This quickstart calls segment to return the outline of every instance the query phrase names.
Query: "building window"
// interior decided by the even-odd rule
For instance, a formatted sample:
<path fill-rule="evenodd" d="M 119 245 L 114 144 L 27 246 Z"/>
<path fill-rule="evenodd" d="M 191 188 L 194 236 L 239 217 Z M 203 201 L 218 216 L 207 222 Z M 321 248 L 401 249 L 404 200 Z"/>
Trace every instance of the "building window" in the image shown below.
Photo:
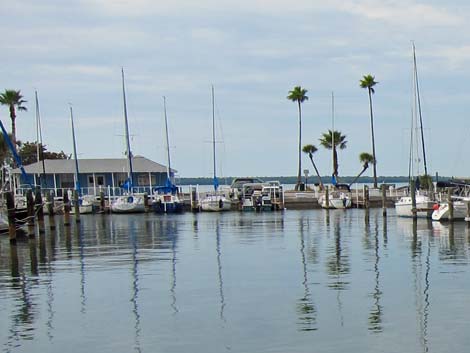
<path fill-rule="evenodd" d="M 60 177 L 60 182 L 61 188 L 74 188 L 74 174 L 61 174 Z"/>

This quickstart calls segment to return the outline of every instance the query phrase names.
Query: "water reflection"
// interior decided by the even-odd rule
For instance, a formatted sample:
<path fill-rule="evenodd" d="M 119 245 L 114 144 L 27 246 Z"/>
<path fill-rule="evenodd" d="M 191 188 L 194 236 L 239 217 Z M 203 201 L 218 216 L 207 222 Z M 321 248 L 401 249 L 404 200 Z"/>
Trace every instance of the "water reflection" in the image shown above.
<path fill-rule="evenodd" d="M 379 264 L 380 260 L 379 249 L 379 228 L 377 216 L 374 220 L 374 243 L 373 247 L 374 255 L 374 290 L 371 295 L 374 300 L 373 305 L 370 311 L 369 316 L 369 325 L 368 329 L 373 332 L 383 332 L 382 319 L 383 311 L 381 303 L 380 304 L 382 292 L 380 288 L 380 275 Z M 385 225 L 388 220 L 385 219 L 383 221 Z M 384 237 L 386 237 L 386 232 L 385 230 Z M 384 231 L 386 228 L 384 226 Z"/>
<path fill-rule="evenodd" d="M 299 331 L 313 331 L 317 330 L 317 312 L 310 292 L 308 279 L 307 268 L 307 264 L 305 252 L 305 221 L 303 216 L 299 220 L 300 251 L 301 255 L 301 259 L 303 274 L 303 279 L 302 284 L 304 288 L 304 292 L 302 297 L 298 300 L 297 305 L 297 309 L 299 321 Z"/>
<path fill-rule="evenodd" d="M 134 348 L 136 352 L 141 353 L 140 335 L 141 331 L 140 322 L 140 316 L 138 304 L 139 289 L 139 285 L 138 264 L 139 266 L 138 251 L 137 238 L 135 228 L 135 224 L 131 218 L 129 225 L 129 235 L 132 248 L 132 262 L 131 260 L 132 268 L 131 274 L 132 280 L 132 294 L 131 301 L 133 306 L 132 308 L 132 312 L 134 316 Z"/>
<path fill-rule="evenodd" d="M 219 218 L 218 220 L 217 218 L 215 230 L 216 230 L 216 247 L 217 259 L 218 281 L 219 286 L 220 306 L 220 319 L 224 322 L 226 322 L 226 319 L 224 315 L 225 303 L 225 299 L 223 287 L 222 265 L 221 256 L 220 230 Z"/>
<path fill-rule="evenodd" d="M 342 244 L 341 223 L 340 223 L 343 212 L 333 212 L 333 245 L 329 246 L 327 250 L 328 257 L 327 258 L 326 264 L 330 282 L 328 283 L 328 287 L 339 291 L 348 289 L 349 281 L 345 278 L 350 272 L 349 256 L 346 247 Z"/>

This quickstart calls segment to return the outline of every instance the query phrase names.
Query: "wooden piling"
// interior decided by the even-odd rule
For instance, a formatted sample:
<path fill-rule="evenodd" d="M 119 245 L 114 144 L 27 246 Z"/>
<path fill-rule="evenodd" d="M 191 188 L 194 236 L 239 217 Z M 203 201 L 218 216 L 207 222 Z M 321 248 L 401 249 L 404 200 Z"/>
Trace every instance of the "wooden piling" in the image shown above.
<path fill-rule="evenodd" d="M 327 186 L 325 189 L 325 203 L 326 209 L 329 209 L 329 189 Z"/>
<path fill-rule="evenodd" d="M 65 190 L 63 197 L 64 217 L 64 226 L 70 226 L 70 203 L 67 190 L 66 192 Z"/>
<path fill-rule="evenodd" d="M 105 196 L 104 191 L 100 191 L 99 195 L 100 199 L 100 211 L 101 213 L 105 213 Z"/>
<path fill-rule="evenodd" d="M 74 190 L 73 193 L 73 200 L 75 215 L 75 221 L 76 223 L 80 223 L 80 208 L 79 199 L 79 195 L 77 190 Z"/>
<path fill-rule="evenodd" d="M 417 218 L 417 214 L 416 195 L 415 182 L 416 181 L 412 180 L 410 182 L 410 190 L 412 214 L 412 218 L 415 219 Z"/>
<path fill-rule="evenodd" d="M 465 221 L 467 222 L 467 226 L 469 226 L 470 224 L 470 202 L 468 201 L 465 202 L 466 206 L 466 214 Z"/>
<path fill-rule="evenodd" d="M 51 191 L 46 195 L 47 202 L 48 212 L 49 225 L 51 230 L 55 230 L 56 228 L 55 220 L 54 207 L 54 198 Z"/>
<path fill-rule="evenodd" d="M 9 228 L 9 239 L 11 244 L 16 244 L 16 226 L 15 222 L 16 216 L 14 200 L 13 193 L 11 192 L 6 192 L 5 195 L 6 199 L 7 213 Z"/>
<path fill-rule="evenodd" d="M 145 211 L 148 211 L 149 207 L 149 198 L 147 193 L 144 193 L 144 205 Z"/>
<path fill-rule="evenodd" d="M 455 221 L 454 220 L 454 207 L 452 197 L 453 193 L 453 189 L 454 188 L 450 187 L 448 189 L 448 199 L 449 215 L 448 220 L 451 222 Z"/>
<path fill-rule="evenodd" d="M 34 199 L 32 190 L 28 190 L 26 194 L 27 207 L 27 211 L 28 221 L 27 220 L 28 228 L 28 236 L 31 238 L 35 237 L 35 210 Z"/>
<path fill-rule="evenodd" d="M 363 199 L 364 207 L 365 209 L 369 209 L 370 205 L 369 196 L 369 187 L 366 185 L 364 185 L 363 190 Z"/>
<path fill-rule="evenodd" d="M 35 195 L 35 201 L 36 211 L 38 223 L 38 229 L 40 234 L 45 232 L 44 227 L 44 215 L 42 197 L 41 193 L 40 188 L 37 188 Z"/>
<path fill-rule="evenodd" d="M 384 184 L 381 185 L 382 197 L 382 211 L 383 217 L 386 217 L 387 215 L 387 204 L 386 189 L 386 185 Z"/>

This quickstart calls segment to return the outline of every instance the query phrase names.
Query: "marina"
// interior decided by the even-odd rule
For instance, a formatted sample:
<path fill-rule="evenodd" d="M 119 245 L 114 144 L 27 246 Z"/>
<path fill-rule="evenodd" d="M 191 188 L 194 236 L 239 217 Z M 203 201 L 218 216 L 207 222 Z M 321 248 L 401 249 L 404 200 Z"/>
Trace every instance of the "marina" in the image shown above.
<path fill-rule="evenodd" d="M 323 352 L 425 352 L 466 351 L 469 308 L 465 293 L 469 290 L 470 255 L 469 228 L 463 223 L 447 224 L 397 217 L 392 209 L 385 218 L 379 209 L 321 210 L 323 209 L 262 213 L 251 212 L 118 215 L 114 214 L 82 215 L 80 223 L 64 226 L 62 217 L 56 216 L 57 229 L 50 231 L 47 220 L 45 232 L 11 246 L 6 236 L 0 238 L 0 340 L 3 352 L 29 352 L 33 351 L 62 352 L 72 345 L 75 352 L 180 352 L 190 350 L 200 352 L 312 352 L 312 346 Z"/>

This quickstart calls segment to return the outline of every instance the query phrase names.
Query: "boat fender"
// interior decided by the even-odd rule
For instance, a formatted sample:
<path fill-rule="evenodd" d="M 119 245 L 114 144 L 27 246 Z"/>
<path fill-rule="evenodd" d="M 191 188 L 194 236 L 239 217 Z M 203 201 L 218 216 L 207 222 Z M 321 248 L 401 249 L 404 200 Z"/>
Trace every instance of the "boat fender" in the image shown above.
<path fill-rule="evenodd" d="M 434 209 L 432 210 L 438 210 L 439 208 L 439 204 L 437 203 L 435 203 L 432 208 Z"/>

